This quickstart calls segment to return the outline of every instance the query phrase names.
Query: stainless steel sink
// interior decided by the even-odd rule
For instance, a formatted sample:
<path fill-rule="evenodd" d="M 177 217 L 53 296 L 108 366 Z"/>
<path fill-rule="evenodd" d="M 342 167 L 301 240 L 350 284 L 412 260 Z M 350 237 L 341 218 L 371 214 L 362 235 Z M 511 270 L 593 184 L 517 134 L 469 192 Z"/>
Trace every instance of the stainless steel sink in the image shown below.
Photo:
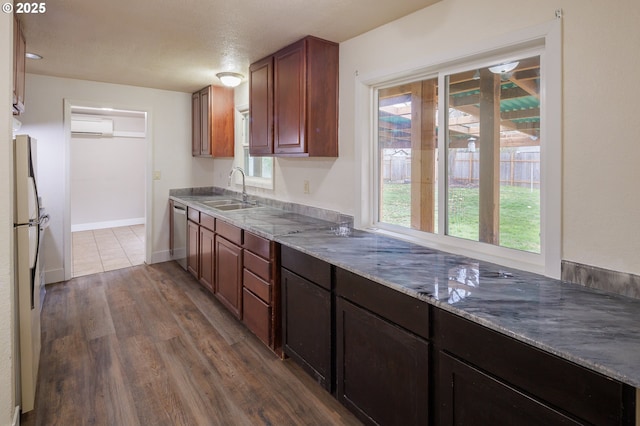
<path fill-rule="evenodd" d="M 216 207 L 225 205 L 236 204 L 240 203 L 240 201 L 232 199 L 219 199 L 221 200 L 216 200 L 204 201 L 201 203 L 210 207 Z"/>
<path fill-rule="evenodd" d="M 231 199 L 221 199 L 217 200 L 204 201 L 201 203 L 216 210 L 227 211 L 259 207 L 255 204 L 247 203 L 239 200 Z"/>
<path fill-rule="evenodd" d="M 245 209 L 258 207 L 257 205 L 246 203 L 235 203 L 231 204 L 228 204 L 212 207 L 218 210 L 226 211 L 242 209 Z"/>

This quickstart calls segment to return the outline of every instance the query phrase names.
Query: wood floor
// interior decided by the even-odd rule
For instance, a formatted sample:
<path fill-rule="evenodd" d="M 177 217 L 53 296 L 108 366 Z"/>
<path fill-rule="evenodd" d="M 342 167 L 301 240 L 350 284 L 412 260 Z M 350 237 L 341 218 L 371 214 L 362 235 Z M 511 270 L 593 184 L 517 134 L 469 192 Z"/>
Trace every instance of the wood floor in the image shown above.
<path fill-rule="evenodd" d="M 194 280 L 173 261 L 149 266 L 145 265 L 75 278 L 65 283 L 48 286 L 42 317 L 43 340 L 35 410 L 22 416 L 22 424 L 31 425 L 353 425 L 360 424 L 352 415 L 290 360 L 282 361 L 269 350 Z"/>

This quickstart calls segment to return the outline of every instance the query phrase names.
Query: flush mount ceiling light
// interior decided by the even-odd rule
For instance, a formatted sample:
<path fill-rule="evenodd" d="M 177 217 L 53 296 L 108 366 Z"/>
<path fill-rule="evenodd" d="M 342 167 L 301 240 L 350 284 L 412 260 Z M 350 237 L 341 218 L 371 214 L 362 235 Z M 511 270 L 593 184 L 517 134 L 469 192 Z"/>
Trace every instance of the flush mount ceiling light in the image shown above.
<path fill-rule="evenodd" d="M 518 60 L 513 62 L 507 63 L 506 63 L 494 66 L 489 68 L 490 71 L 495 74 L 500 74 L 507 73 L 514 70 L 519 64 Z"/>
<path fill-rule="evenodd" d="M 244 75 L 232 72 L 222 72 L 215 75 L 219 78 L 223 85 L 230 87 L 237 87 L 242 81 Z"/>
<path fill-rule="evenodd" d="M 44 58 L 41 55 L 29 52 L 26 52 L 25 55 L 26 58 L 30 59 L 39 60 Z"/>

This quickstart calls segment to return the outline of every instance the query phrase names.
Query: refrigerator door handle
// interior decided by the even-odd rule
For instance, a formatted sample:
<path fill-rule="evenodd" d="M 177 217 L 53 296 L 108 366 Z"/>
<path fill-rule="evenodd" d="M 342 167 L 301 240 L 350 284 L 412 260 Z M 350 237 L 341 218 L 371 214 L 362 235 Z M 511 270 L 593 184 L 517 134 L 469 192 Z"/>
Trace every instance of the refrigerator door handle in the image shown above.
<path fill-rule="evenodd" d="M 36 280 L 40 280 L 40 275 L 38 269 L 38 260 L 40 248 L 40 240 L 41 236 L 40 235 L 41 231 L 39 225 L 37 228 L 37 237 L 35 257 L 36 261 L 31 270 L 31 310 L 35 309 L 35 286 Z"/>

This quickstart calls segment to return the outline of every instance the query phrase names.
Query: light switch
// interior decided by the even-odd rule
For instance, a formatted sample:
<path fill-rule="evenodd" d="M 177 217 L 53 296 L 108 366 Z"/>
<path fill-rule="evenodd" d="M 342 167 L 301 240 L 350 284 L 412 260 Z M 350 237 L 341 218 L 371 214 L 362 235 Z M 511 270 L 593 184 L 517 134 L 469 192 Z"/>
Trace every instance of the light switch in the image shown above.
<path fill-rule="evenodd" d="M 304 194 L 310 194 L 310 187 L 309 182 L 308 180 L 304 180 L 303 189 Z"/>
<path fill-rule="evenodd" d="M 161 178 L 161 171 L 154 171 L 153 174 L 153 180 L 160 180 Z"/>

